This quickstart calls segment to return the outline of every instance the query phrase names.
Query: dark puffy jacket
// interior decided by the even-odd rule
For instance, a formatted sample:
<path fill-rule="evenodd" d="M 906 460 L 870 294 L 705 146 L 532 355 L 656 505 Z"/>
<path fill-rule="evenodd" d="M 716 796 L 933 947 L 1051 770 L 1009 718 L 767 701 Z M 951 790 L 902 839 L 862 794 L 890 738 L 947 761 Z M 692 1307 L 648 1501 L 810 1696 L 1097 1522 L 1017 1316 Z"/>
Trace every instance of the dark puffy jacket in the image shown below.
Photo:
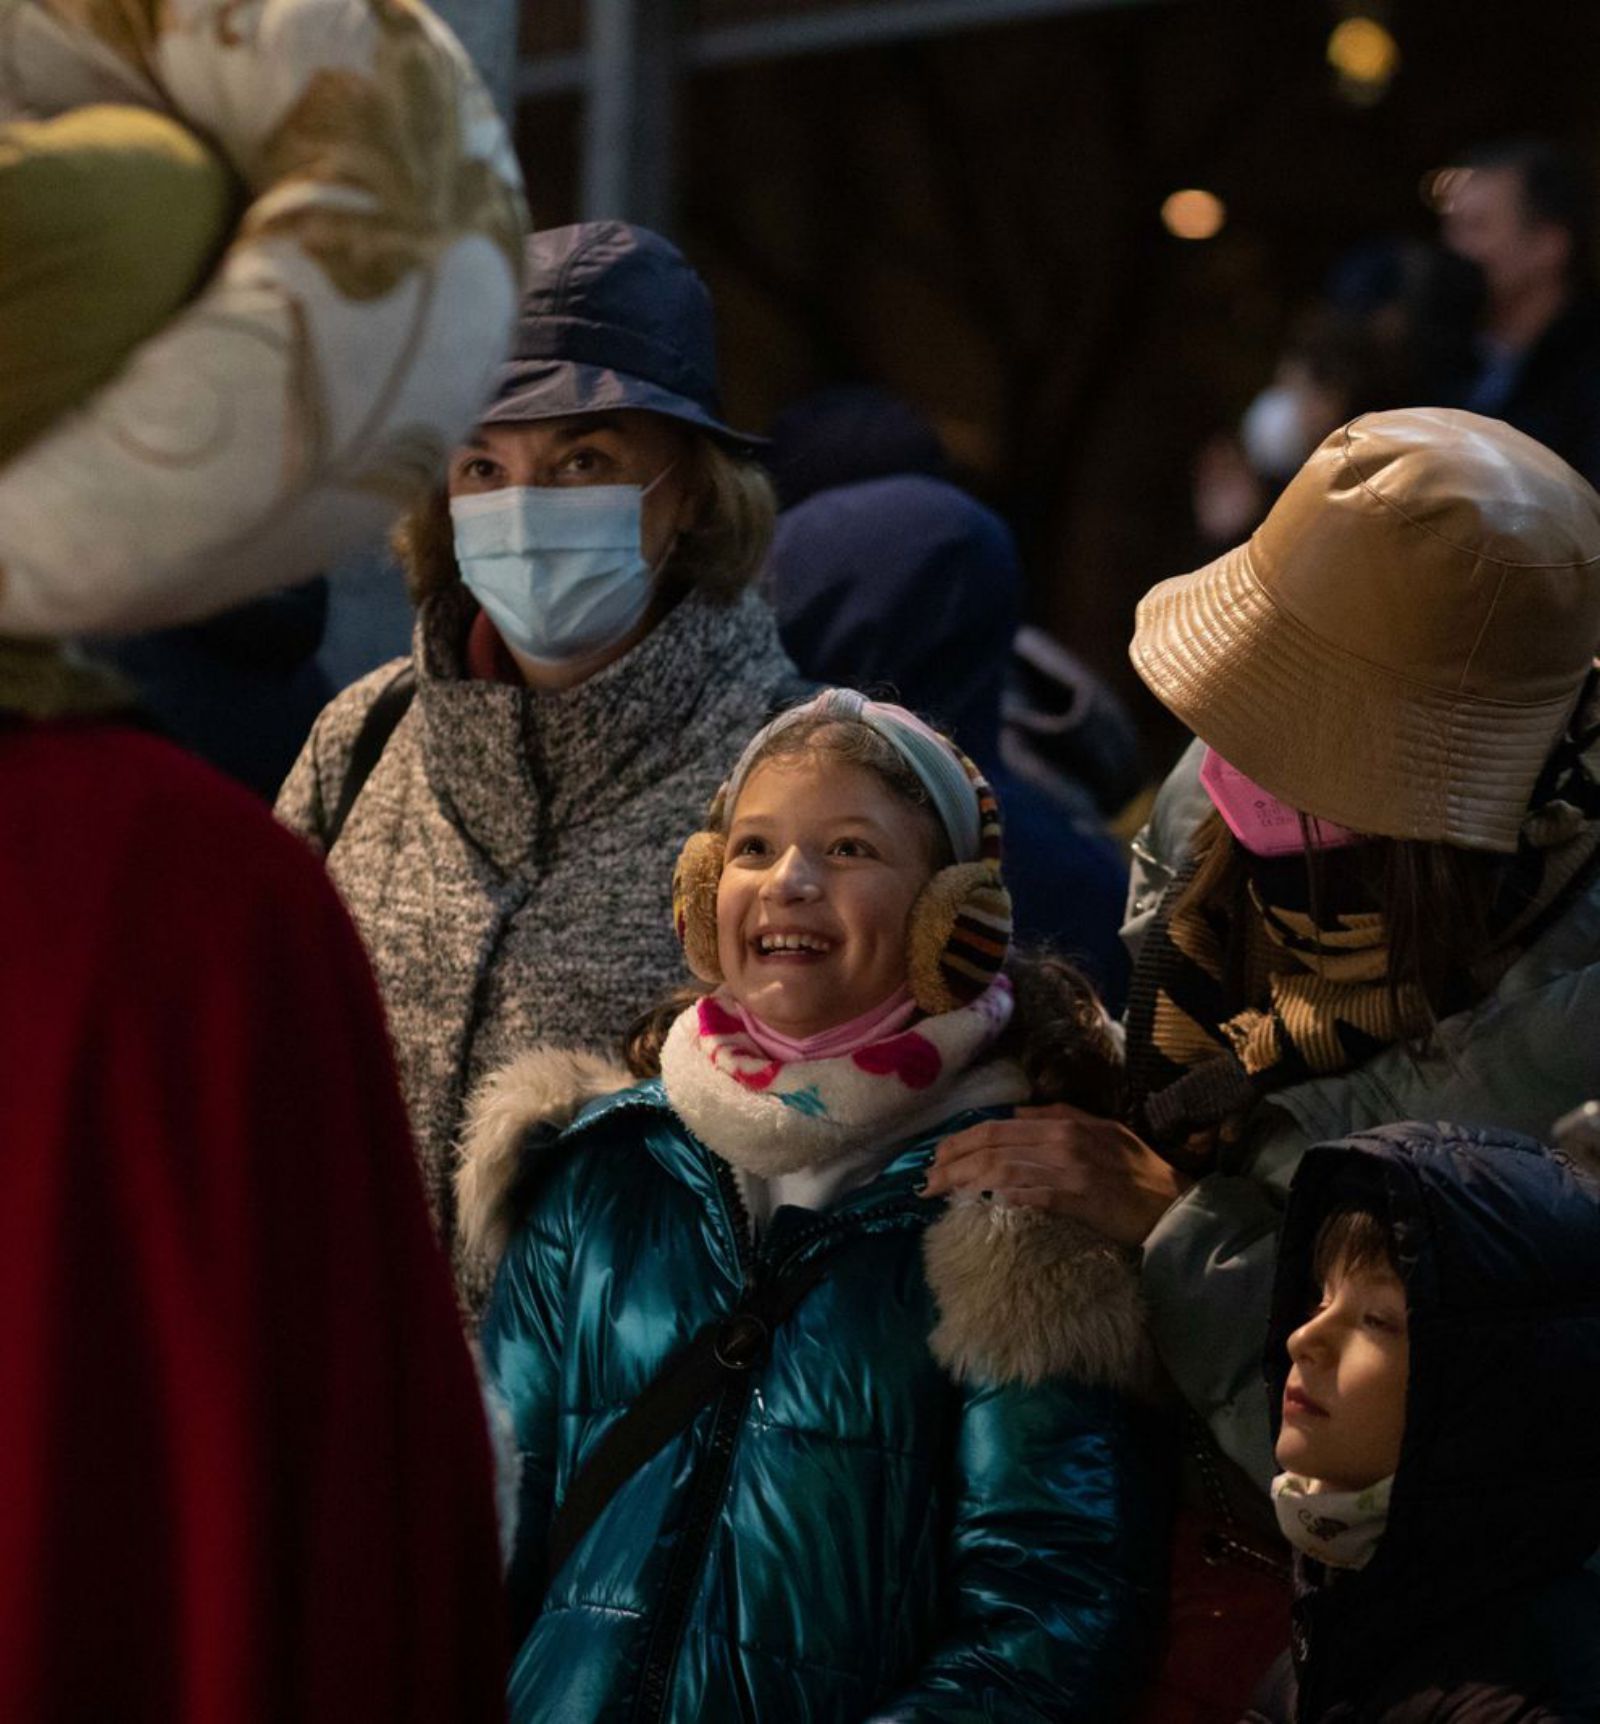
<path fill-rule="evenodd" d="M 595 1104 L 558 1138 L 536 1133 L 513 1153 L 522 1219 L 503 1261 L 482 1334 L 490 1374 L 509 1406 L 523 1465 L 520 1518 L 510 1580 L 517 1651 L 510 1689 L 512 1719 L 728 1721 L 1116 1720 L 1148 1665 L 1163 1532 L 1158 1440 L 1118 1393 L 1061 1377 L 1037 1385 L 957 1383 L 929 1351 L 937 1314 L 922 1247 L 943 1206 L 917 1200 L 913 1188 L 942 1133 L 986 1116 L 971 1112 L 904 1146 L 878 1178 L 825 1213 L 782 1208 L 752 1249 L 734 1176 L 678 1122 L 654 1081 Z M 750 1281 L 820 1255 L 830 1270 L 779 1329 L 766 1357 L 622 1486 L 541 1597 L 548 1525 L 582 1461 L 678 1346 L 737 1301 Z M 993 1329 L 1017 1320 L 999 1283 L 986 1278 L 970 1321 Z M 1030 1279 L 1057 1292 L 1071 1268 L 1033 1258 Z"/>
<path fill-rule="evenodd" d="M 1128 963 L 1118 936 L 1126 894 L 1127 871 L 1086 796 L 1084 813 L 1075 819 L 1058 800 L 1002 766 L 1000 755 L 1002 701 L 1021 609 L 1022 572 L 1012 532 L 999 517 L 950 482 L 919 473 L 844 483 L 817 492 L 779 516 L 767 570 L 783 645 L 804 675 L 899 701 L 939 723 L 990 777 L 999 794 L 1006 822 L 1006 870 L 1021 942 L 1050 944 L 1083 963 L 1116 1013 L 1121 1007 Z"/>
<path fill-rule="evenodd" d="M 1297 1558 L 1293 1651 L 1271 1674 L 1246 1724 L 1551 1724 L 1600 1719 L 1600 1582 L 1582 1566 L 1600 1540 L 1600 1191 L 1528 1139 L 1408 1123 L 1309 1150 L 1296 1176 L 1285 1221 L 1267 1366 L 1275 1407 L 1287 1376 L 1286 1338 L 1308 1309 L 1312 1248 L 1320 1220 L 1338 1208 L 1363 1208 L 1386 1218 L 1397 1241 L 1409 1306 L 1410 1352 L 1406 1429 L 1386 1532 L 1366 1569 L 1331 1578 L 1319 1563 Z"/>

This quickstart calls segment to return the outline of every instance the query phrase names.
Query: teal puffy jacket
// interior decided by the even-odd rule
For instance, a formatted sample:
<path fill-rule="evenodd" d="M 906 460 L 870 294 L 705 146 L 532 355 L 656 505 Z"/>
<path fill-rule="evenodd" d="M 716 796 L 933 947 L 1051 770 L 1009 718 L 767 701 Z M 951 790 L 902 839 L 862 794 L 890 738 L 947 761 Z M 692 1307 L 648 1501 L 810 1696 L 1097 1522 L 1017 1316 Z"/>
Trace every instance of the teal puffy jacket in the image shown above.
<path fill-rule="evenodd" d="M 512 1720 L 799 1724 L 813 1721 L 1118 1719 L 1148 1663 L 1164 1551 L 1163 1450 L 1148 1417 L 1116 1391 L 1075 1381 L 960 1383 L 934 1359 L 928 1340 L 940 1315 L 924 1262 L 923 1239 L 944 1208 L 913 1193 L 940 1137 L 986 1115 L 967 1113 L 900 1149 L 884 1173 L 825 1213 L 781 1208 L 754 1247 L 732 1173 L 669 1110 L 659 1083 L 647 1083 L 592 1105 L 567 1131 L 522 1137 L 514 1158 L 518 1225 L 502 1263 L 482 1336 L 491 1376 L 509 1408 L 522 1461 L 520 1516 L 510 1578 L 517 1648 L 511 1682 Z M 623 1485 L 545 1590 L 546 1531 L 578 1467 L 670 1355 L 754 1281 L 821 1253 L 831 1268 L 777 1332 L 768 1354 Z M 1054 1300 L 1063 1270 L 1043 1228 L 1014 1262 L 1020 1304 L 980 1277 L 975 1324 L 1049 1329 L 1029 1316 L 1028 1297 Z"/>

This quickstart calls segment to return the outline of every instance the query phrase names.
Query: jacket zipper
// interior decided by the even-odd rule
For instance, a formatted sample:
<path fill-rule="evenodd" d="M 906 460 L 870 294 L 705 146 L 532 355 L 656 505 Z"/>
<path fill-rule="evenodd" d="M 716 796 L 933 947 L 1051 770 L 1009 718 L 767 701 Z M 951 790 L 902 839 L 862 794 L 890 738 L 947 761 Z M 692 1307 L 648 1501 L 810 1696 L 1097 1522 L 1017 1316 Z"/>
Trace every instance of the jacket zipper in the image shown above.
<path fill-rule="evenodd" d="M 753 1389 L 754 1370 L 740 1372 L 716 1401 L 711 1439 L 690 1486 L 690 1502 L 679 1544 L 671 1562 L 661 1604 L 651 1635 L 634 1710 L 636 1724 L 660 1724 L 665 1715 L 671 1679 L 687 1628 L 689 1609 L 724 1497 L 739 1436 Z M 841 1242 L 858 1230 L 827 1216 L 791 1239 L 780 1261 L 761 1265 L 751 1242 L 750 1216 L 730 1167 L 713 1156 L 713 1172 L 733 1232 L 744 1279 L 741 1301 L 754 1290 L 758 1265 L 779 1276 L 828 1233 L 836 1234 Z M 873 1218 L 899 1219 L 921 1207 L 915 1198 L 884 1207 Z"/>
<path fill-rule="evenodd" d="M 711 1439 L 692 1481 L 683 1530 L 671 1564 L 649 1643 L 634 1710 L 638 1724 L 658 1724 L 665 1714 L 670 1680 L 680 1652 L 693 1591 L 701 1569 L 724 1494 L 739 1433 L 751 1393 L 753 1373 L 745 1371 L 732 1380 L 715 1403 Z M 749 1212 L 729 1167 L 713 1158 L 713 1173 L 733 1234 L 743 1282 L 741 1300 L 748 1296 L 754 1284 L 756 1266 Z"/>

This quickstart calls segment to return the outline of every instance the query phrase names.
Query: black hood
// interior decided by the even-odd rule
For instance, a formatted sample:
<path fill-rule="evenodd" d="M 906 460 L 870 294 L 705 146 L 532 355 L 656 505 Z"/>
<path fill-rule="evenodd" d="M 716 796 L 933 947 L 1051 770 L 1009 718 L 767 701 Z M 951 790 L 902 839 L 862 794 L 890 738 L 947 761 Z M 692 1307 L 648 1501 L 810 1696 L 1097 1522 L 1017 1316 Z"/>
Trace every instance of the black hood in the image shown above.
<path fill-rule="evenodd" d="M 1520 1136 L 1414 1123 L 1390 1126 L 1310 1150 L 1297 1171 L 1283 1228 L 1266 1365 L 1275 1434 L 1289 1365 L 1285 1342 L 1314 1299 L 1310 1267 L 1317 1228 L 1328 1213 L 1348 1207 L 1372 1211 L 1390 1226 L 1407 1292 L 1410 1342 L 1406 1427 L 1386 1531 L 1367 1568 L 1329 1583 L 1318 1563 L 1297 1563 L 1297 1650 L 1312 1612 L 1319 1665 L 1336 1644 L 1339 1663 L 1383 1661 L 1396 1641 L 1487 1598 L 1580 1566 L 1600 1542 L 1600 1191 L 1561 1157 Z"/>

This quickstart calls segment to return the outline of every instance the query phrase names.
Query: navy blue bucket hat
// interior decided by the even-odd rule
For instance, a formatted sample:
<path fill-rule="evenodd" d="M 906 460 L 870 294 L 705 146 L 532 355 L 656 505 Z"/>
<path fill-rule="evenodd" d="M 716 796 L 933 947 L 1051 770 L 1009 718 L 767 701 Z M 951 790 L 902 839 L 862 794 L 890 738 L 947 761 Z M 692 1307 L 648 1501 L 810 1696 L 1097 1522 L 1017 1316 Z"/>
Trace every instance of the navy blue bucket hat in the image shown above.
<path fill-rule="evenodd" d="M 713 312 L 705 285 L 676 246 L 648 229 L 606 220 L 535 232 L 526 240 L 524 289 L 515 344 L 480 423 L 521 422 L 630 409 L 654 412 L 700 428 L 740 454 L 755 451 L 765 440 L 735 430 L 724 421 L 718 389 Z"/>

